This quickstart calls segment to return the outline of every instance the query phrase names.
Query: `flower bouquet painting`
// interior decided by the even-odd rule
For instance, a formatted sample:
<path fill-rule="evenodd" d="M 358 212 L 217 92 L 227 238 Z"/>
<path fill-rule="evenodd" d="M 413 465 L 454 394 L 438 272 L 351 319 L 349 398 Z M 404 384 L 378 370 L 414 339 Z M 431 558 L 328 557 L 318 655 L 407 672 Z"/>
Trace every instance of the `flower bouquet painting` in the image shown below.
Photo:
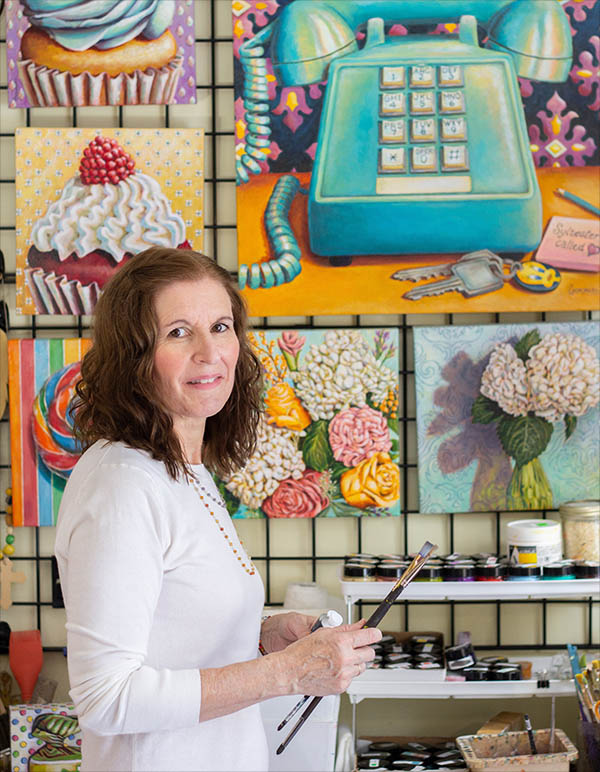
<path fill-rule="evenodd" d="M 420 512 L 552 509 L 571 499 L 596 499 L 600 497 L 600 360 L 600 327 L 594 322 L 469 327 L 421 328 L 415 330 Z"/>
<path fill-rule="evenodd" d="M 341 329 L 312 330 L 256 331 L 249 334 L 252 346 L 262 365 L 264 381 L 264 410 L 259 427 L 256 450 L 244 468 L 217 482 L 232 517 L 274 518 L 400 515 L 400 476 L 398 464 L 398 350 L 396 330 L 378 329 L 349 330 Z"/>

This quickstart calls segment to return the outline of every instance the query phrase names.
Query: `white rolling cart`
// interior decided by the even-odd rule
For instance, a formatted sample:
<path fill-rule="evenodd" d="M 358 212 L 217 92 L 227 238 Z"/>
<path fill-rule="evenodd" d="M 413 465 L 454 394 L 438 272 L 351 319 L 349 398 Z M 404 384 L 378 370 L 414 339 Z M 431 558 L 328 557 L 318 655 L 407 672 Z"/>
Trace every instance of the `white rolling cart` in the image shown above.
<path fill-rule="evenodd" d="M 347 691 L 352 707 L 352 736 L 356 748 L 356 706 L 364 699 L 390 698 L 399 699 L 481 699 L 549 697 L 553 700 L 558 696 L 575 695 L 574 680 L 549 680 L 549 686 L 540 687 L 536 679 L 516 681 L 456 682 L 445 680 L 446 671 L 427 671 L 373 670 L 368 670 L 353 680 Z M 402 601 L 485 600 L 576 598 L 600 597 L 600 586 L 597 579 L 520 582 L 413 582 L 402 592 Z M 383 600 L 393 586 L 393 582 L 341 582 L 341 589 L 346 605 L 348 622 L 352 621 L 354 605 L 361 600 Z M 549 667 L 551 656 L 532 656 L 533 670 L 539 672 Z"/>

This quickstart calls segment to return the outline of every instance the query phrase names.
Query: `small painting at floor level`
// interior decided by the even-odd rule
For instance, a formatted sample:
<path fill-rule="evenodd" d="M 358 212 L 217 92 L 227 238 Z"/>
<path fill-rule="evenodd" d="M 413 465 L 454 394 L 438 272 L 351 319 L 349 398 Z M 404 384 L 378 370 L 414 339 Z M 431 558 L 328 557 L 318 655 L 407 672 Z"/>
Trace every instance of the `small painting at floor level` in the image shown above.
<path fill-rule="evenodd" d="M 600 329 L 597 322 L 577 322 L 476 326 L 422 327 L 414 329 L 419 467 L 419 508 L 422 513 L 554 509 L 567 500 L 600 498 L 600 435 L 599 431 L 600 371 Z"/>

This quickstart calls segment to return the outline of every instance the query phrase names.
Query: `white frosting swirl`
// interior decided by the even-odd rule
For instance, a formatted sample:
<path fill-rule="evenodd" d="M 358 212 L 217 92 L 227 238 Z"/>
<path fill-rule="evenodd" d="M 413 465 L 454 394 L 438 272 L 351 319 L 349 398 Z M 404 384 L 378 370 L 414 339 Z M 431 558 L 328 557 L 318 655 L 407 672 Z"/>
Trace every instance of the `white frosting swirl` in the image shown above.
<path fill-rule="evenodd" d="M 185 239 L 185 226 L 181 217 L 171 211 L 169 202 L 154 179 L 140 172 L 136 172 L 117 184 L 102 184 L 84 185 L 78 174 L 67 182 L 59 200 L 51 204 L 46 214 L 32 227 L 32 239 L 35 246 L 41 252 L 56 250 L 60 260 L 65 260 L 74 252 L 79 256 L 83 256 L 95 250 L 102 249 L 110 254 L 119 263 L 126 253 L 135 254 L 151 246 L 178 247 Z"/>

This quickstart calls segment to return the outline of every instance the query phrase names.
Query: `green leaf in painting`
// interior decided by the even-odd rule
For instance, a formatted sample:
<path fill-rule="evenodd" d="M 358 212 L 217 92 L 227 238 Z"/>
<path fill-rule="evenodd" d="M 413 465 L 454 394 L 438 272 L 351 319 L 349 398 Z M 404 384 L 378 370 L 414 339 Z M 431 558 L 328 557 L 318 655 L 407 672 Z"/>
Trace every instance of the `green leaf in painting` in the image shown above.
<path fill-rule="evenodd" d="M 506 416 L 500 419 L 497 428 L 498 436 L 505 452 L 514 459 L 517 466 L 523 466 L 539 456 L 546 448 L 550 440 L 553 430 L 553 425 L 543 418 L 536 416 L 526 416 L 512 417 Z"/>
<path fill-rule="evenodd" d="M 238 510 L 240 506 L 240 500 L 228 490 L 222 480 L 216 477 L 213 477 L 219 492 L 223 498 L 225 502 L 227 510 L 230 516 L 233 516 Z"/>
<path fill-rule="evenodd" d="M 339 482 L 343 474 L 348 471 L 348 467 L 338 461 L 335 460 L 331 463 L 330 468 L 331 478 L 333 482 Z"/>
<path fill-rule="evenodd" d="M 573 433 L 576 427 L 577 423 L 577 417 L 572 415 L 567 414 L 564 418 L 565 424 L 565 439 L 568 440 Z"/>
<path fill-rule="evenodd" d="M 352 506 L 341 500 L 331 500 L 331 506 L 336 516 L 362 516 L 363 512 L 361 509 Z"/>
<path fill-rule="evenodd" d="M 540 335 L 538 329 L 534 329 L 529 331 L 515 344 L 514 348 L 517 356 L 525 362 L 528 358 L 529 352 L 532 347 L 541 341 Z"/>
<path fill-rule="evenodd" d="M 504 412 L 496 402 L 481 394 L 479 394 L 472 404 L 471 413 L 473 423 L 489 424 L 499 419 L 506 414 Z"/>
<path fill-rule="evenodd" d="M 318 420 L 309 425 L 306 430 L 306 435 L 302 444 L 302 451 L 303 459 L 307 467 L 315 470 L 321 472 L 325 471 L 333 462 L 333 455 L 329 443 L 328 437 L 327 422 L 323 420 Z"/>

